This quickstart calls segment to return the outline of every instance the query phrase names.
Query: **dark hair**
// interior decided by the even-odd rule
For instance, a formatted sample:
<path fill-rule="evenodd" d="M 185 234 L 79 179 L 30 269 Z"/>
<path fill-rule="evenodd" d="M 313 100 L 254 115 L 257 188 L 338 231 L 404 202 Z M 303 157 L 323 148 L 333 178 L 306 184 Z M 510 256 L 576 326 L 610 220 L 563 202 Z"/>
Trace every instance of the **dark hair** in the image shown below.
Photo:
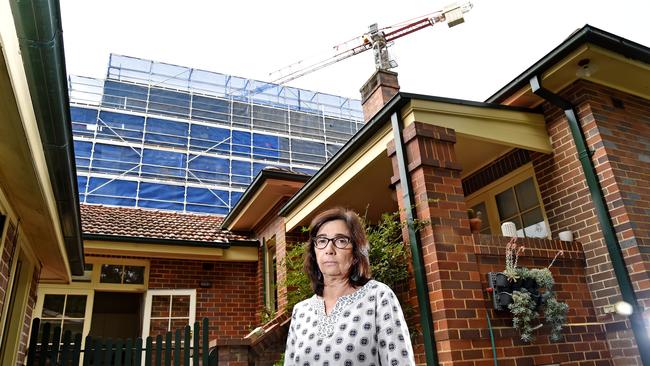
<path fill-rule="evenodd" d="M 304 263 L 304 269 L 308 276 L 313 290 L 317 295 L 322 296 L 324 285 L 322 272 L 320 270 L 316 258 L 315 248 L 313 242 L 321 227 L 326 223 L 331 221 L 340 220 L 345 222 L 350 233 L 350 237 L 353 248 L 353 264 L 347 276 L 350 284 L 355 287 L 359 287 L 365 285 L 369 280 L 371 276 L 371 272 L 368 254 L 369 246 L 361 220 L 354 211 L 338 207 L 322 212 L 313 219 L 310 226 L 308 249 L 305 254 Z"/>

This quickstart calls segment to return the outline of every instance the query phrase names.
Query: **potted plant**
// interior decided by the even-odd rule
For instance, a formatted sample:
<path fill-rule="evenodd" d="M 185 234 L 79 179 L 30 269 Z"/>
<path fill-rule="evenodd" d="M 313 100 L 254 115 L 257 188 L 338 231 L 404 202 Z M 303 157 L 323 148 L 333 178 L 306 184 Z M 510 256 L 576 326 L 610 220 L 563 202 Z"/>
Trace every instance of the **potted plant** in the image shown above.
<path fill-rule="evenodd" d="M 482 214 L 480 210 L 476 212 L 472 209 L 468 209 L 467 211 L 469 219 L 470 226 L 471 232 L 479 232 L 481 228 L 482 224 L 482 220 L 481 218 Z"/>
<path fill-rule="evenodd" d="M 543 310 L 545 321 L 550 327 L 550 341 L 557 341 L 561 339 L 562 326 L 567 322 L 568 305 L 557 300 L 553 288 L 555 283 L 550 268 L 554 263 L 558 256 L 564 253 L 559 251 L 548 267 L 531 269 L 517 266 L 519 256 L 525 251 L 525 247 L 516 245 L 516 237 L 513 237 L 506 247 L 506 265 L 503 273 L 490 274 L 490 278 L 495 278 L 491 283 L 491 289 L 495 297 L 495 309 L 509 309 L 513 316 L 513 327 L 518 330 L 522 341 L 528 343 L 534 340 L 533 331 L 540 328 L 543 324 L 533 325 L 539 317 L 539 311 Z M 504 278 L 508 281 L 508 286 L 503 286 Z"/>

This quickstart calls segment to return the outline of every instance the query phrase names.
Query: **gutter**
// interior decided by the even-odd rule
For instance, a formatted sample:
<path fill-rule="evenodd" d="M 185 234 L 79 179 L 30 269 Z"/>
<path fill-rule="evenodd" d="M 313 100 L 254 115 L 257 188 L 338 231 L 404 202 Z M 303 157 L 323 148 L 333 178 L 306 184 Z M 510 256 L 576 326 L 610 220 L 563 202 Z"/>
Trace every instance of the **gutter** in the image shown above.
<path fill-rule="evenodd" d="M 618 53 L 628 58 L 650 64 L 650 49 L 638 43 L 626 39 L 587 24 L 585 26 L 573 33 L 570 37 L 509 83 L 487 99 L 486 102 L 491 103 L 501 103 L 516 91 L 526 86 L 531 78 L 538 76 L 563 59 L 578 47 L 586 43 L 593 44 Z"/>
<path fill-rule="evenodd" d="M 101 241 L 139 243 L 144 244 L 152 244 L 175 245 L 189 247 L 216 248 L 223 249 L 227 249 L 234 246 L 239 247 L 259 247 L 259 240 L 240 240 L 218 241 L 194 241 L 178 239 L 156 238 L 112 235 L 100 234 L 83 234 L 83 239 L 86 240 Z"/>
<path fill-rule="evenodd" d="M 9 1 L 16 24 L 16 30 L 33 105 L 55 199 L 63 237 L 71 273 L 76 276 L 84 273 L 84 255 L 81 237 L 81 228 L 72 134 L 71 127 L 60 11 L 58 0 L 24 0 L 22 1 Z"/>
<path fill-rule="evenodd" d="M 643 308 L 638 304 L 635 292 L 622 254 L 609 211 L 606 205 L 602 188 L 595 172 L 595 168 L 591 159 L 591 154 L 588 149 L 584 136 L 584 132 L 580 126 L 575 108 L 570 102 L 544 88 L 541 84 L 539 76 L 533 76 L 529 82 L 533 93 L 554 105 L 564 110 L 578 154 L 580 161 L 603 234 L 623 300 L 633 306 L 633 312 L 629 318 L 643 365 L 650 365 L 650 341 L 643 316 Z"/>

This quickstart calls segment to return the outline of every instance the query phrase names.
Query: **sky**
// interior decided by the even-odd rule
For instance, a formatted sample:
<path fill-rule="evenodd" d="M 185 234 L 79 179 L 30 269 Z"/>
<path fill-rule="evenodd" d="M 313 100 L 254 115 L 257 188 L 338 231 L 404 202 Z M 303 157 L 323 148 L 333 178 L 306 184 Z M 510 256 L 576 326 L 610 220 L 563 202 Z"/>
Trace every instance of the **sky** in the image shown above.
<path fill-rule="evenodd" d="M 372 22 L 384 27 L 424 17 L 449 5 L 449 0 L 412 1 L 362 0 L 293 1 L 135 0 L 60 0 L 67 70 L 72 75 L 105 78 L 110 53 L 125 55 L 265 81 L 275 80 L 269 73 L 300 61 L 319 61 L 334 56 L 334 47 L 364 34 Z M 584 25 L 588 24 L 650 47 L 650 29 L 647 18 L 650 13 L 650 1 L 552 0 L 475 0 L 471 11 L 465 15 L 465 23 L 450 29 L 446 24 L 437 24 L 396 40 L 389 51 L 399 65 L 397 69 L 401 91 L 454 98 L 483 101 L 520 74 Z M 359 89 L 374 71 L 373 51 L 367 51 L 289 82 L 291 86 L 359 99 Z"/>

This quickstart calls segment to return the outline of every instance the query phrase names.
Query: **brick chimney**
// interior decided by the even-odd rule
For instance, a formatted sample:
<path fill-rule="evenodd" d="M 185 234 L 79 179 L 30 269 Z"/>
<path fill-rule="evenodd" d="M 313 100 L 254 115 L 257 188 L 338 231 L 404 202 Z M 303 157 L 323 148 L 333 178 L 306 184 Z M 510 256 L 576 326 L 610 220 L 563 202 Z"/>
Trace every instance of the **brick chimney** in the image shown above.
<path fill-rule="evenodd" d="M 391 98 L 397 94 L 400 88 L 397 77 L 398 73 L 385 70 L 377 70 L 365 83 L 360 90 L 361 94 L 361 100 L 365 122 L 369 121 Z"/>

